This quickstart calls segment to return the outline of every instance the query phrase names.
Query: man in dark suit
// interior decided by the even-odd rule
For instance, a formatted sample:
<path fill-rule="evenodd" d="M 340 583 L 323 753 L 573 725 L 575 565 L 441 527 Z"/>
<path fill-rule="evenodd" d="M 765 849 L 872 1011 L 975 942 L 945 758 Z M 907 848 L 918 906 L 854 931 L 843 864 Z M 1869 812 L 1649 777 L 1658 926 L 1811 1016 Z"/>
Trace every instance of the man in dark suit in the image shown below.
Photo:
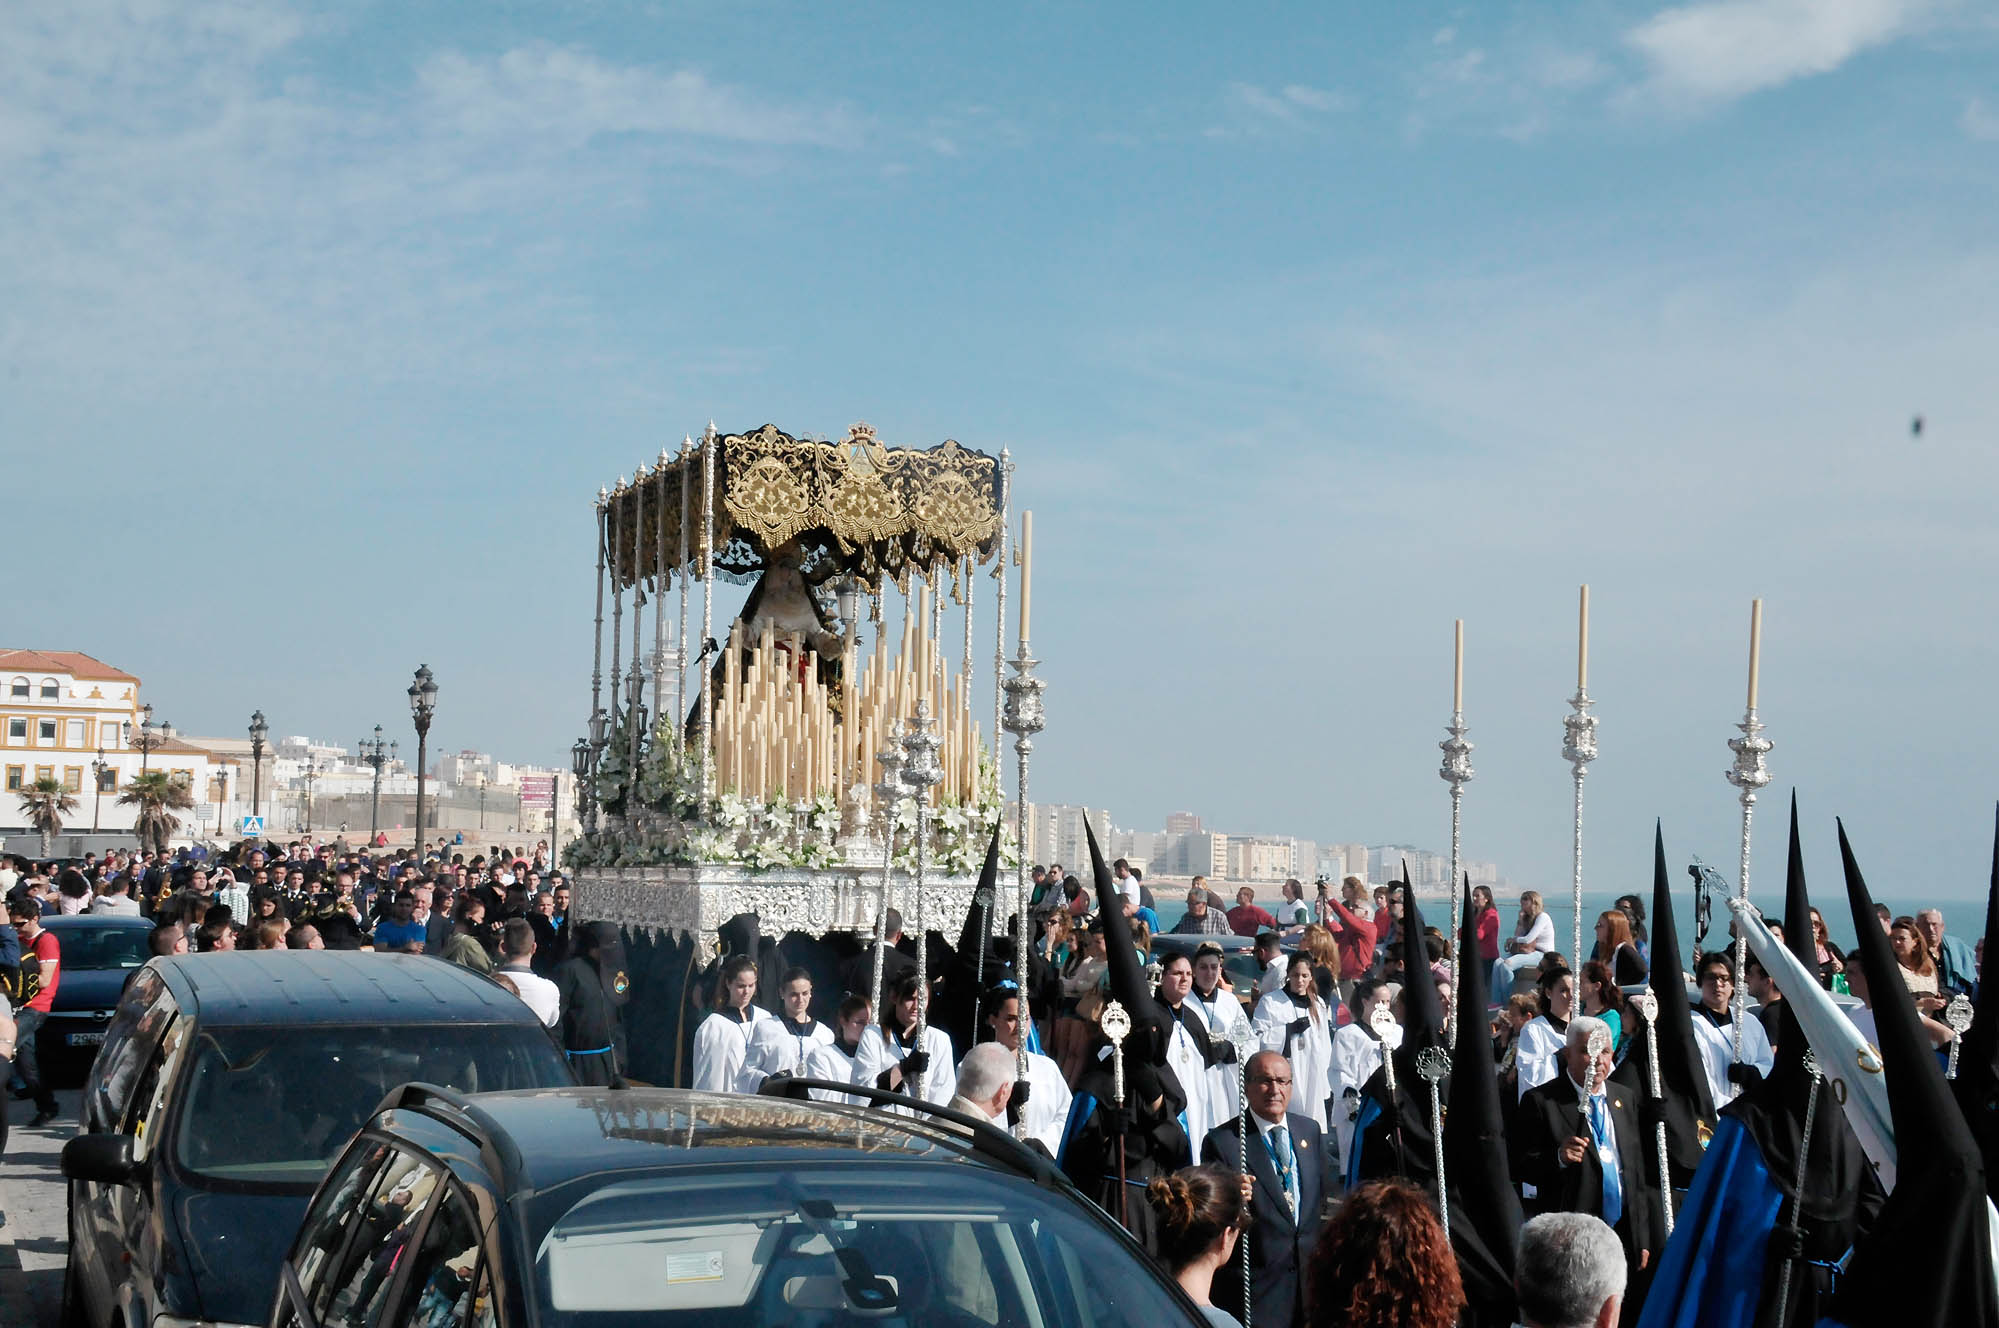
<path fill-rule="evenodd" d="M 1642 1123 L 1638 1101 L 1619 1083 L 1607 1083 L 1612 1064 L 1609 1030 L 1601 1020 L 1582 1015 L 1569 1024 L 1562 1058 L 1564 1073 L 1524 1095 L 1509 1131 L 1515 1181 L 1535 1189 L 1525 1202 L 1529 1212 L 1580 1212 L 1597 1216 L 1614 1229 L 1624 1247 L 1639 1294 L 1630 1297 L 1633 1305 L 1643 1303 L 1639 1272 L 1649 1267 L 1664 1245 L 1665 1236 L 1651 1147 L 1652 1134 Z M 1592 1094 L 1586 1107 L 1582 1095 L 1591 1064 L 1589 1042 L 1593 1033 L 1600 1033 Z"/>
<path fill-rule="evenodd" d="M 1251 1189 L 1251 1223 L 1248 1234 L 1254 1322 L 1261 1328 L 1282 1328 L 1304 1322 L 1304 1269 L 1320 1231 L 1323 1204 L 1330 1191 L 1331 1156 L 1313 1119 L 1287 1111 L 1293 1088 L 1291 1064 L 1281 1053 L 1267 1051 L 1254 1054 L 1246 1068 L 1246 1088 L 1254 1137 L 1247 1148 Z M 1241 1154 L 1240 1115 L 1211 1130 L 1201 1145 L 1202 1161 L 1237 1170 Z M 1234 1314 L 1242 1306 L 1241 1262 L 1234 1257 L 1216 1272 L 1211 1299 Z"/>

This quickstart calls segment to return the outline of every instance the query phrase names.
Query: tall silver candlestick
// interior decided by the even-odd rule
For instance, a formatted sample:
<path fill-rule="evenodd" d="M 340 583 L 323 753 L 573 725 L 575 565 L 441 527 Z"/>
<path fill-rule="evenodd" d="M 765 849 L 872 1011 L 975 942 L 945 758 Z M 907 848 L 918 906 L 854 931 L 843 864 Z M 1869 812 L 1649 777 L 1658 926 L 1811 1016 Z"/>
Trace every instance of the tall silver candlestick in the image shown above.
<path fill-rule="evenodd" d="M 684 752 L 685 711 L 687 707 L 689 658 L 687 644 L 689 618 L 688 579 L 690 556 L 689 530 L 690 514 L 690 467 L 688 460 L 692 450 L 691 438 L 684 436 L 678 458 L 680 501 L 680 517 L 675 578 L 678 583 L 678 631 L 676 709 L 671 728 L 676 756 Z"/>
<path fill-rule="evenodd" d="M 1418 1076 L 1427 1084 L 1430 1113 L 1429 1123 L 1433 1139 L 1433 1158 L 1436 1180 L 1436 1191 L 1443 1234 L 1447 1243 L 1450 1235 L 1450 1222 L 1441 1102 L 1441 1083 L 1449 1076 L 1451 1064 L 1450 1054 L 1437 1046 L 1422 1048 L 1415 1059 Z M 1385 1055 L 1393 1055 L 1385 1050 Z"/>
<path fill-rule="evenodd" d="M 1740 867 L 1735 898 L 1746 903 L 1749 895 L 1752 819 L 1758 791 L 1772 779 L 1764 760 L 1774 745 L 1760 735 L 1764 726 L 1757 720 L 1755 708 L 1746 709 L 1743 721 L 1737 725 L 1744 736 L 1728 740 L 1728 746 L 1735 754 L 1735 760 L 1726 774 L 1728 781 L 1740 790 L 1741 822 Z M 1734 1059 L 1740 1061 L 1746 990 L 1743 978 L 1747 949 L 1746 934 L 1738 925 L 1733 957 L 1733 992 L 1731 1008 Z"/>
<path fill-rule="evenodd" d="M 1572 765 L 1574 795 L 1572 854 L 1572 887 L 1573 937 L 1571 961 L 1579 971 L 1584 961 L 1583 942 L 1583 882 L 1582 861 L 1583 839 L 1583 790 L 1587 767 L 1597 756 L 1596 734 L 1597 718 L 1587 712 L 1593 703 L 1580 684 L 1576 693 L 1568 702 L 1574 713 L 1564 718 L 1565 739 L 1562 756 Z"/>
<path fill-rule="evenodd" d="M 928 1003 L 926 854 L 929 823 L 929 790 L 941 781 L 944 774 L 936 756 L 942 740 L 933 732 L 928 700 L 921 698 L 901 740 L 904 757 L 900 778 L 916 802 L 915 850 L 915 908 L 918 937 L 917 970 L 918 984 L 915 1040 L 918 1051 L 924 1050 Z M 926 1074 L 916 1074 L 911 1096 L 922 1099 Z"/>
<path fill-rule="evenodd" d="M 1663 1091 L 1658 1059 L 1658 1042 L 1656 1022 L 1659 1007 L 1656 995 L 1649 988 L 1630 998 L 1631 1007 L 1645 1023 L 1645 1033 L 1648 1052 L 1648 1095 L 1656 1111 L 1663 1102 Z M 1672 1191 L 1665 1123 L 1662 1116 L 1654 1122 L 1655 1152 L 1666 1232 L 1670 1237 L 1673 1224 Z"/>
<path fill-rule="evenodd" d="M 898 741 L 895 722 L 891 721 L 885 747 L 874 756 L 881 768 L 881 778 L 873 787 L 877 814 L 880 819 L 883 856 L 881 889 L 875 928 L 875 956 L 872 981 L 872 1016 L 877 1019 L 881 1018 L 887 916 L 890 906 L 896 817 L 903 790 L 899 773 L 904 759 Z"/>
<path fill-rule="evenodd" d="M 1238 1170 L 1241 1175 L 1250 1176 L 1248 1164 L 1248 1137 L 1252 1129 L 1246 1079 L 1248 1063 L 1260 1049 L 1260 1040 L 1247 1022 L 1237 1022 L 1226 1034 L 1236 1053 L 1238 1095 L 1241 1108 L 1239 1127 Z M 1241 1322 L 1247 1328 L 1252 1324 L 1252 1298 L 1253 1287 L 1250 1264 L 1250 1229 L 1247 1223 L 1238 1238 L 1240 1269 L 1244 1303 Z"/>
<path fill-rule="evenodd" d="M 1455 710 L 1447 731 L 1450 736 L 1438 745 L 1445 754 L 1438 773 L 1451 787 L 1451 856 L 1450 881 L 1454 893 L 1461 876 L 1461 830 L 1463 787 L 1475 776 L 1469 757 L 1474 745 L 1464 740 L 1467 731 L 1462 710 Z M 1447 1043 L 1454 1047 L 1458 1020 L 1460 983 L 1453 981 L 1446 1023 Z M 1451 925 L 1450 952 L 1453 957 L 1459 953 L 1460 909 L 1449 908 Z M 1413 895 L 1414 882 L 1407 882 L 1407 887 Z"/>
<path fill-rule="evenodd" d="M 997 764 L 998 736 L 1003 724 L 1003 697 L 1005 690 L 1005 666 L 1004 649 L 1010 540 L 1010 515 L 1012 463 L 1009 449 L 1003 447 L 999 463 L 1001 490 L 999 544 L 997 557 L 991 574 L 996 582 L 995 608 L 996 626 L 994 659 L 995 717 L 992 735 L 994 758 Z"/>
<path fill-rule="evenodd" d="M 1006 699 L 1002 722 L 1005 730 L 1015 736 L 1014 748 L 1017 756 L 1016 820 L 1018 853 L 1016 931 L 1016 976 L 1021 984 L 1021 1019 L 1028 1020 L 1028 917 L 1030 902 L 1030 855 L 1028 835 L 1029 799 L 1029 767 L 1034 735 L 1046 726 L 1042 695 L 1047 683 L 1032 674 L 1038 662 L 1032 655 L 1027 640 L 1023 639 L 1011 664 L 1015 673 L 1004 681 Z M 1024 1035 L 1017 1053 L 1017 1071 L 1020 1078 L 1028 1078 L 1026 1046 Z M 1025 1120 L 1016 1132 L 1025 1138 Z"/>

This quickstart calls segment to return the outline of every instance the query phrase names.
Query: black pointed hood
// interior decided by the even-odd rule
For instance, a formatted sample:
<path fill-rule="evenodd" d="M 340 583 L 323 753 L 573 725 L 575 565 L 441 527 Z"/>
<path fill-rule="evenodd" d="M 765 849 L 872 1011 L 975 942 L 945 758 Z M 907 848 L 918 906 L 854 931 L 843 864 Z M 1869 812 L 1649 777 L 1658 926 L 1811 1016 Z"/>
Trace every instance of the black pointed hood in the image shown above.
<path fill-rule="evenodd" d="M 1416 1052 L 1427 1046 L 1443 1046 L 1445 1038 L 1445 1019 L 1431 972 L 1431 965 L 1424 939 L 1425 927 L 1405 859 L 1403 866 L 1404 908 L 1401 931 L 1404 966 L 1403 1000 L 1405 1015 L 1405 1035 L 1400 1054 L 1412 1064 Z"/>
<path fill-rule="evenodd" d="M 1000 841 L 1001 823 L 996 820 L 984 862 L 963 926 L 956 953 L 967 962 L 975 962 L 980 949 L 987 949 L 993 932 L 991 916 L 996 906 L 996 896 L 1000 859 Z"/>
<path fill-rule="evenodd" d="M 1953 1085 L 1959 1107 L 1980 1147 L 1986 1173 L 1988 1193 L 1999 1201 L 1999 982 L 1980 982 L 1972 1023 L 1960 1054 L 1959 1074 Z M 1999 957 L 1999 816 L 1995 816 L 1995 837 L 1985 925 L 1985 954 Z"/>
<path fill-rule="evenodd" d="M 1850 1324 L 1898 1323 L 1999 1325 L 1999 1289 L 1995 1289 L 1984 1167 L 1974 1138 L 1957 1108 L 1874 911 L 1874 905 L 1841 824 L 1839 840 L 1859 959 L 1867 978 L 1896 1142 L 1896 1184 L 1868 1233 L 1857 1244 L 1833 1304 L 1833 1317 Z"/>
<path fill-rule="evenodd" d="M 1681 962 L 1661 827 L 1655 824 L 1652 950 L 1647 984 L 1658 1003 L 1657 1043 L 1668 1140 L 1669 1167 L 1675 1187 L 1687 1186 L 1698 1168 L 1717 1116 L 1694 1035 L 1691 1009 Z M 1641 1030 L 1631 1041 L 1625 1060 L 1611 1077 L 1641 1096 L 1649 1093 L 1650 1048 Z"/>
<path fill-rule="evenodd" d="M 1126 1046 L 1127 1057 L 1164 1065 L 1167 1042 L 1164 1010 L 1153 996 L 1137 955 L 1128 920 L 1122 912 L 1122 898 L 1118 893 L 1087 817 L 1085 825 L 1094 879 L 1099 919 L 1104 931 L 1107 955 L 1107 971 L 1111 995 L 1123 1005 L 1133 1025 Z"/>
<path fill-rule="evenodd" d="M 1798 1158 L 1814 1083 L 1803 1065 L 1809 1043 L 1793 1011 L 1791 993 L 1778 1005 L 1779 1023 L 1773 1068 L 1769 1077 L 1747 1089 L 1722 1112 L 1739 1121 L 1755 1139 L 1771 1179 L 1788 1202 L 1799 1198 L 1797 1180 Z M 1849 1122 L 1821 1088 L 1805 1170 L 1801 1210 L 1817 1223 L 1851 1225 L 1869 1165 Z M 1792 797 L 1784 914 L 1785 944 L 1811 974 L 1818 972 L 1799 833 L 1795 791 Z"/>
<path fill-rule="evenodd" d="M 1804 871 L 1800 841 L 1796 793 L 1794 789 L 1791 795 L 1785 902 L 1783 920 L 1786 945 L 1810 973 L 1817 974 L 1818 966 L 1809 899 Z"/>
<path fill-rule="evenodd" d="M 1451 1057 L 1451 1109 L 1444 1120 L 1444 1145 L 1451 1210 L 1451 1238 L 1468 1298 L 1478 1322 L 1511 1323 L 1516 1316 L 1517 1304 L 1513 1286 L 1517 1237 L 1523 1218 L 1520 1199 L 1512 1184 L 1492 1042 L 1486 1031 L 1487 992 L 1486 963 L 1480 959 L 1467 875 L 1465 881 L 1458 961 L 1460 1025 Z"/>

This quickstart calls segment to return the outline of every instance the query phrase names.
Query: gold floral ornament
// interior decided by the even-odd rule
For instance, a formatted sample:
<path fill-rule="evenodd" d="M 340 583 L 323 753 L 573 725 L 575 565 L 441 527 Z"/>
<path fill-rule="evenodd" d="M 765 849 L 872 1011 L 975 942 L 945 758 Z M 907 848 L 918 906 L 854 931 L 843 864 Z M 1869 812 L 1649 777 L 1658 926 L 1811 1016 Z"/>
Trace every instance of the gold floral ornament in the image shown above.
<path fill-rule="evenodd" d="M 838 474 L 825 497 L 826 529 L 850 547 L 893 537 L 907 527 L 909 517 L 887 483 L 886 472 L 890 463 L 885 449 L 875 438 L 871 427 L 857 423 L 840 452 Z"/>

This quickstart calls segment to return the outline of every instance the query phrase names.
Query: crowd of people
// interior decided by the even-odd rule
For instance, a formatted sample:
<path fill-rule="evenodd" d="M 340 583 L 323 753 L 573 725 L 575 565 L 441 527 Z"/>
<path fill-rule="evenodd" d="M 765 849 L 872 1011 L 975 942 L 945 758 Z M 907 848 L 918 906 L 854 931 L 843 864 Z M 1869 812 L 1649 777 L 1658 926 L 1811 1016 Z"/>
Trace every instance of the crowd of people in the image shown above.
<path fill-rule="evenodd" d="M 145 942 L 152 955 L 268 950 L 370 950 L 433 955 L 488 975 L 559 1033 L 581 1078 L 602 1081 L 616 1073 L 616 997 L 604 976 L 604 947 L 617 945 L 616 931 L 571 924 L 571 884 L 551 866 L 548 846 L 472 848 L 444 842 L 397 850 L 303 839 L 283 845 L 247 841 L 219 854 L 193 848 L 164 856 L 142 851 L 116 851 L 70 863 L 39 863 L 14 855 L 0 861 L 0 890 L 9 918 L 0 928 L 0 1051 L 15 1098 L 34 1102 L 33 1128 L 56 1121 L 60 1106 L 42 1071 L 36 1040 L 62 982 L 60 936 L 42 921 L 72 914 L 121 915 L 152 920 Z"/>
<path fill-rule="evenodd" d="M 1169 946 L 1142 871 L 1095 864 L 1093 891 L 1059 866 L 1034 869 L 1029 951 L 1018 964 L 1002 918 L 968 917 L 958 947 L 907 935 L 891 908 L 880 952 L 856 945 L 839 964 L 784 962 L 751 915 L 724 924 L 716 958 L 699 977 L 688 1074 L 701 1091 L 752 1093 L 787 1075 L 814 1097 L 894 1106 L 906 1096 L 1018 1133 L 1131 1230 L 1218 1324 L 1251 1301 L 1254 1324 L 1631 1323 L 1666 1247 L 1668 1204 L 1683 1202 L 1719 1119 L 1753 1117 L 1803 1042 L 1769 971 L 1753 958 L 1740 970 L 1751 1005 L 1738 1010 L 1731 952 L 1697 954 L 1690 1000 L 1669 915 L 1648 932 L 1644 900 L 1629 894 L 1595 919 L 1593 949 L 1578 967 L 1562 952 L 1538 894 L 1525 892 L 1509 929 L 1486 888 L 1469 891 L 1458 956 L 1402 884 L 1287 882 L 1272 909 L 1242 889 L 1231 906 L 1196 877 Z M 12 859 L 0 873 L 12 927 L 0 928 L 0 976 L 11 999 L 15 1095 L 35 1099 L 37 1126 L 57 1115 L 32 1047 L 60 980 L 60 947 L 43 918 L 75 912 L 145 915 L 153 953 L 366 948 L 436 956 L 492 976 L 557 1030 L 583 1082 L 614 1082 L 625 1063 L 616 985 L 603 981 L 616 929 L 571 921 L 569 886 L 541 846 L 467 854 L 453 846 L 395 851 L 306 842 L 239 846 L 225 856 L 120 854 L 54 869 Z M 1962 1030 L 1946 1008 L 1976 988 L 1983 949 L 1947 932 L 1938 910 L 1898 918 L 1879 912 L 1882 939 L 1939 1054 Z M 1837 948 L 1817 911 L 1791 947 L 1824 990 L 1860 999 L 1848 1017 L 1872 1042 L 1876 1027 L 1862 964 Z M 1857 1173 L 1843 1206 L 1817 1215 L 1828 1242 L 1851 1241 L 1878 1207 L 1882 1188 Z M 1453 1117 L 1484 1140 L 1442 1186 L 1436 1160 L 1450 1151 Z M 1459 1194 L 1460 1175 L 1496 1156 L 1496 1189 Z M 1815 1293 L 1830 1292 L 1838 1274 L 1798 1252 Z M 1132 1032 L 1113 1040 L 1102 1019 L 1112 1001 L 1124 1007 Z M 1448 1062 L 1449 1096 L 1425 1095 L 1440 1055 Z M 1665 1177 L 1653 1160 L 1654 1133 L 1673 1138 Z M 1648 1017 L 1631 995 L 1649 984 L 1658 1010 Z M 929 944 L 927 988 L 914 956 Z"/>
<path fill-rule="evenodd" d="M 1010 944 L 994 942 L 974 1026 L 945 1010 L 963 967 L 945 946 L 932 963 L 932 1004 L 920 1014 L 913 941 L 890 914 L 881 1015 L 869 1005 L 870 952 L 843 970 L 837 1028 L 811 1022 L 813 976 L 800 966 L 782 973 L 777 1014 L 751 957 L 725 960 L 693 1053 L 696 1086 L 747 1093 L 776 1073 L 902 1092 L 1024 1133 L 1157 1256 L 1217 1323 L 1236 1322 L 1244 1301 L 1235 1241 L 1247 1239 L 1254 1324 L 1632 1323 L 1667 1243 L 1666 1204 L 1682 1201 L 1717 1122 L 1739 1100 L 1750 1111 L 1779 1067 L 1782 992 L 1753 957 L 1743 970 L 1747 1009 L 1736 1009 L 1732 950 L 1708 951 L 1682 971 L 1670 925 L 1661 925 L 1660 1001 L 1678 1006 L 1649 1027 L 1633 994 L 1653 980 L 1654 945 L 1643 898 L 1627 894 L 1593 920 L 1594 943 L 1579 965 L 1556 947 L 1555 929 L 1537 893 L 1524 893 L 1509 923 L 1486 888 L 1470 890 L 1459 962 L 1399 884 L 1288 882 L 1270 909 L 1245 888 L 1232 906 L 1196 878 L 1183 916 L 1166 930 L 1142 872 L 1118 861 L 1093 892 L 1059 866 L 1035 869 L 1027 962 L 1029 1077 L 1018 1081 L 1013 1058 L 1024 1032 Z M 1454 1043 L 1450 1106 L 1471 1118 L 1479 1111 L 1463 1075 L 1485 1064 L 1493 1092 L 1487 1154 L 1496 1157 L 1501 1262 L 1534 1285 L 1473 1271 L 1463 1252 L 1490 1212 L 1475 1212 L 1444 1242 L 1419 1053 Z M 1980 958 L 1930 911 L 1880 924 L 1937 1045 L 1955 1035 L 1940 1016 L 1945 1001 L 1975 986 Z M 1864 980 L 1813 914 L 1813 971 L 1827 991 L 1866 997 Z M 1880 1191 L 1857 1183 L 1827 1230 L 1862 1230 Z M 1449 1036 L 1443 1015 L 1462 976 L 1479 1032 Z M 1536 1233 L 1560 1244 L 1580 1285 L 1557 1293 Z M 1137 1025 L 1121 1048 L 1106 1040 L 1101 1014 L 1116 999 Z M 1676 1156 L 1663 1182 L 1654 1158 L 1655 1127 L 1673 1118 Z M 1814 1264 L 1815 1295 L 1792 1298 L 1817 1307 L 1837 1275 Z M 1668 1084 L 1655 1098 L 1646 1085 L 1655 1056 Z M 1106 1066 L 1125 1060 L 1122 1104 Z M 1695 1143 L 1679 1155 L 1679 1110 Z M 1871 1037 L 1866 1005 L 1850 1016 Z"/>

